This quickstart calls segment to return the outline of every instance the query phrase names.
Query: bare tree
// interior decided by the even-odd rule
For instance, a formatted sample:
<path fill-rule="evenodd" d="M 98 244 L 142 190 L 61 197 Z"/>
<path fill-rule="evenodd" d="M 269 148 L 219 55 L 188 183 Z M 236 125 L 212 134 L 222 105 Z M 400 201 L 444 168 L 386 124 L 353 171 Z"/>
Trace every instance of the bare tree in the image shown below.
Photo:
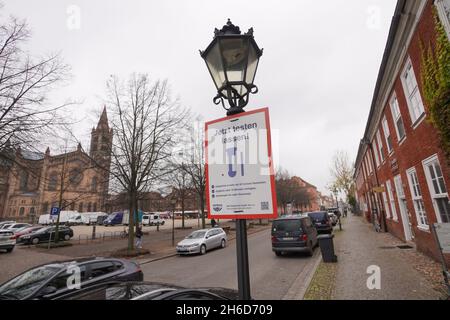
<path fill-rule="evenodd" d="M 134 235 L 135 215 L 138 210 L 138 201 L 141 194 L 151 190 L 155 184 L 164 172 L 172 154 L 172 150 L 177 140 L 179 129 L 183 127 L 188 116 L 188 111 L 180 106 L 177 100 L 172 100 L 167 81 L 161 81 L 151 82 L 147 74 L 132 74 L 127 82 L 122 82 L 116 77 L 112 77 L 107 83 L 108 98 L 112 111 L 112 127 L 114 134 L 111 156 L 111 170 L 110 168 L 112 186 L 125 192 L 127 196 L 129 212 L 129 233 L 128 252 L 134 249 Z"/>
<path fill-rule="evenodd" d="M 309 195 L 304 187 L 300 186 L 296 180 L 291 175 L 288 171 L 280 167 L 276 173 L 276 187 L 277 201 L 282 207 L 285 214 L 287 210 L 287 204 L 293 204 L 298 211 L 300 206 L 309 205 L 311 200 Z"/>
<path fill-rule="evenodd" d="M 351 165 L 348 154 L 344 151 L 340 150 L 335 153 L 332 162 L 332 166 L 330 170 L 333 180 L 329 189 L 333 192 L 339 192 L 341 191 L 345 193 L 347 198 L 347 200 L 352 193 L 354 181 L 353 180 L 353 165 Z"/>
<path fill-rule="evenodd" d="M 24 46 L 30 38 L 30 31 L 25 21 L 12 17 L 0 23 L 0 151 L 6 146 L 15 148 L 19 146 L 23 147 L 34 148 L 35 143 L 39 141 L 42 136 L 52 131 L 54 126 L 65 122 L 56 112 L 65 105 L 53 106 L 48 106 L 47 93 L 57 85 L 63 83 L 67 79 L 69 68 L 62 61 L 58 54 L 51 54 L 47 56 L 33 58 L 25 51 Z M 5 157 L 7 153 L 1 152 L 0 156 Z"/>
<path fill-rule="evenodd" d="M 202 228 L 206 227 L 205 211 L 206 189 L 205 155 L 205 142 L 203 120 L 198 116 L 193 125 L 189 128 L 184 136 L 184 144 L 181 152 L 178 153 L 180 158 L 179 163 L 181 160 L 183 169 L 186 171 L 190 178 L 192 186 L 197 194 L 200 207 L 199 209 L 202 222 Z"/>

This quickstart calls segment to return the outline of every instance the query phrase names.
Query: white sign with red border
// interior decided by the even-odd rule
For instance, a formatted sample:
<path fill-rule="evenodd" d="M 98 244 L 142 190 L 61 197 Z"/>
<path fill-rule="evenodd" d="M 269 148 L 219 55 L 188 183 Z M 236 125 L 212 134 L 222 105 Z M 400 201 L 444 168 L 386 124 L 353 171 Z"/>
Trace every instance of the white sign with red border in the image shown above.
<path fill-rule="evenodd" d="M 206 182 L 206 198 L 209 218 L 224 219 L 250 219 L 273 218 L 277 217 L 277 206 L 275 186 L 268 107 L 210 121 L 205 124 Z"/>

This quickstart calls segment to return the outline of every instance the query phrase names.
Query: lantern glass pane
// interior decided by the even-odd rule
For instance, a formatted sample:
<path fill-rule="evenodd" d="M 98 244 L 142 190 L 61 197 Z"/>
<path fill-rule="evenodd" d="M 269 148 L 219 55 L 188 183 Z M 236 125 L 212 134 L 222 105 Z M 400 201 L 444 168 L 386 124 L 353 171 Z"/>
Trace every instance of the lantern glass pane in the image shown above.
<path fill-rule="evenodd" d="M 248 64 L 246 77 L 245 82 L 248 84 L 253 84 L 257 67 L 259 58 L 253 45 L 250 45 L 249 47 Z"/>
<path fill-rule="evenodd" d="M 229 82 L 242 81 L 244 80 L 244 76 L 245 70 L 247 66 L 248 46 L 248 38 L 226 38 L 220 40 L 225 69 Z"/>
<path fill-rule="evenodd" d="M 218 89 L 224 85 L 225 83 L 225 75 L 220 52 L 219 48 L 219 44 L 220 43 L 216 42 L 207 55 L 205 60 L 207 64 L 209 70 L 211 74 L 215 84 L 217 88 Z"/>

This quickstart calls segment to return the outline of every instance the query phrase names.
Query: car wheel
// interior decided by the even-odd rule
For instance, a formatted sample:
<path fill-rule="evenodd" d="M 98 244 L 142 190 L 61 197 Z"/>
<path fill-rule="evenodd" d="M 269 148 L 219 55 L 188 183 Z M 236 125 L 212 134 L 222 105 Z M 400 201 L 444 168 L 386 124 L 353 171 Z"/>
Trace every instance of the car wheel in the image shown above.
<path fill-rule="evenodd" d="M 278 256 L 278 257 L 282 256 L 282 252 L 276 251 L 275 252 L 276 256 Z"/>
<path fill-rule="evenodd" d="M 64 240 L 66 241 L 70 240 L 70 236 L 67 234 L 65 235 L 64 236 Z"/>
<path fill-rule="evenodd" d="M 12 248 L 10 248 L 6 249 L 7 253 L 11 253 L 13 251 L 14 247 Z"/>
<path fill-rule="evenodd" d="M 206 254 L 206 246 L 204 245 L 202 245 L 200 249 L 200 254 L 202 255 Z"/>
<path fill-rule="evenodd" d="M 161 225 L 164 225 L 165 223 L 165 221 L 162 221 Z"/>
<path fill-rule="evenodd" d="M 31 241 L 31 243 L 35 245 L 39 243 L 39 238 L 33 238 Z"/>
<path fill-rule="evenodd" d="M 222 239 L 221 244 L 221 248 L 225 248 L 226 247 L 226 243 L 225 239 Z"/>

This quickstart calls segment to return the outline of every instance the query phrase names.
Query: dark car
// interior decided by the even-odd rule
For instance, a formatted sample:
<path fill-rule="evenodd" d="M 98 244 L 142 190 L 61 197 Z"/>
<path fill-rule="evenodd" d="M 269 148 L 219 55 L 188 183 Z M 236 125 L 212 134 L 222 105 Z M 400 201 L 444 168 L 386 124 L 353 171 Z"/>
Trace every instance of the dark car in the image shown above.
<path fill-rule="evenodd" d="M 6 282 L 0 286 L 0 299 L 26 300 L 31 299 L 54 299 L 76 292 L 82 288 L 83 290 L 109 281 L 123 282 L 132 281 L 143 281 L 143 274 L 138 264 L 132 261 L 118 259 L 93 257 L 91 258 L 52 263 L 39 266 L 31 269 Z M 75 279 L 79 279 L 78 287 Z"/>
<path fill-rule="evenodd" d="M 35 232 L 18 237 L 17 243 L 28 244 L 37 244 L 41 242 L 55 241 L 55 233 L 56 227 L 52 226 L 50 227 L 44 227 Z M 73 236 L 73 231 L 70 227 L 64 226 L 59 226 L 58 236 L 59 240 L 64 240 L 69 241 Z"/>
<path fill-rule="evenodd" d="M 123 282 L 111 281 L 75 291 L 57 297 L 58 300 L 236 300 L 239 298 L 238 291 L 225 288 L 185 288 L 175 285 L 162 283 L 144 282 Z"/>
<path fill-rule="evenodd" d="M 306 214 L 311 218 L 311 219 L 314 225 L 318 232 L 319 233 L 327 233 L 331 234 L 333 229 L 332 222 L 328 214 L 328 212 L 324 211 L 318 211 L 316 212 L 311 212 Z"/>
<path fill-rule="evenodd" d="M 15 240 L 16 238 L 17 240 L 20 236 L 36 232 L 41 229 L 45 227 L 41 226 L 32 226 L 27 228 L 26 228 L 14 233 Z"/>
<path fill-rule="evenodd" d="M 313 251 L 318 242 L 317 237 L 317 232 L 309 216 L 293 215 L 291 216 L 284 216 L 273 221 L 272 226 L 272 251 L 274 251 L 277 256 L 281 256 L 283 253 L 292 252 L 304 252 L 311 256 L 313 255 Z"/>

